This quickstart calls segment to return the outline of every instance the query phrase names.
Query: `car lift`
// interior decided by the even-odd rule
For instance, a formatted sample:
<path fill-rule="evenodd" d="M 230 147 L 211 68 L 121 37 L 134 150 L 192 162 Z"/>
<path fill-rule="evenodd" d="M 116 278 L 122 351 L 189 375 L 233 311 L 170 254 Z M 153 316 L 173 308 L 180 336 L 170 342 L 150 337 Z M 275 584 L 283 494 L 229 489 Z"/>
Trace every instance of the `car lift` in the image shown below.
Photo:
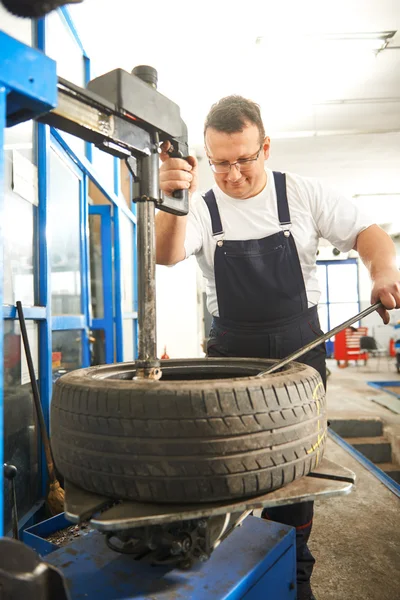
<path fill-rule="evenodd" d="M 67 481 L 65 513 L 30 528 L 35 535 L 24 535 L 25 544 L 6 538 L 0 538 L 0 587 L 7 599 L 64 600 L 90 599 L 103 600 L 130 599 L 181 600 L 244 599 L 296 600 L 295 559 L 295 529 L 255 517 L 252 511 L 266 507 L 348 494 L 355 480 L 354 473 L 323 458 L 318 467 L 310 474 L 274 492 L 255 498 L 209 504 L 179 506 L 146 504 L 122 501 L 111 506 L 109 499 L 78 489 Z M 148 67 L 138 67 L 130 75 L 119 68 L 90 82 L 87 90 L 57 78 L 55 61 L 0 31 L 0 203 L 3 195 L 3 129 L 33 118 L 79 137 L 126 161 L 136 184 L 139 286 L 139 376 L 153 378 L 160 378 L 160 363 L 156 357 L 155 304 L 155 245 L 154 222 L 155 207 L 181 216 L 188 213 L 188 192 L 180 192 L 170 199 L 159 194 L 159 142 L 171 141 L 173 156 L 185 158 L 188 154 L 187 131 L 177 105 L 156 91 L 156 71 Z M 212 557 L 199 555 L 182 570 L 173 563 L 154 566 L 150 549 L 141 556 L 118 552 L 104 542 L 111 532 L 127 532 L 140 527 L 154 527 L 183 522 L 195 522 L 197 532 L 206 531 Z M 45 535 L 67 526 L 65 518 L 74 523 L 88 521 L 92 530 L 69 545 L 47 554 Z M 45 563 L 32 548 L 45 557 Z M 0 491 L 3 483 L 0 473 Z M 223 541 L 229 536 L 229 544 Z"/>

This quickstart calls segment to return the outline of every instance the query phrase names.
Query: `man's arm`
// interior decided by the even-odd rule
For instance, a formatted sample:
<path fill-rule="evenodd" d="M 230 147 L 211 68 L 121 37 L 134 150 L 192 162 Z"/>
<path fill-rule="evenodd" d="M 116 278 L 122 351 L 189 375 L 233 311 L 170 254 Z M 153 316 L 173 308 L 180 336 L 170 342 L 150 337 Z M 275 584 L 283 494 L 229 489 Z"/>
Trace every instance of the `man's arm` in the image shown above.
<path fill-rule="evenodd" d="M 155 224 L 156 236 L 156 263 L 163 265 L 173 265 L 185 259 L 185 250 L 184 245 L 186 232 L 187 216 L 177 216 L 160 210 L 156 216 Z M 167 195 L 172 195 L 173 191 L 183 189 L 188 189 L 190 195 L 196 190 L 197 182 L 197 161 L 195 157 L 190 157 L 186 160 L 175 158 L 170 158 L 168 154 L 170 143 L 166 141 L 162 146 L 162 151 L 160 157 L 163 163 L 160 169 L 160 188 Z"/>
<path fill-rule="evenodd" d="M 155 219 L 156 243 L 156 260 L 157 264 L 169 266 L 178 263 L 185 259 L 185 250 L 184 246 L 186 230 L 187 216 L 177 216 L 163 211 L 159 211 Z"/>
<path fill-rule="evenodd" d="M 364 230 L 358 235 L 354 249 L 359 253 L 361 259 L 368 269 L 370 274 L 373 285 L 371 296 L 371 302 L 374 303 L 380 300 L 385 307 L 378 311 L 386 325 L 390 319 L 387 309 L 400 308 L 400 272 L 397 267 L 396 262 L 396 252 L 394 244 L 389 235 L 384 232 L 378 225 L 372 225 Z"/>

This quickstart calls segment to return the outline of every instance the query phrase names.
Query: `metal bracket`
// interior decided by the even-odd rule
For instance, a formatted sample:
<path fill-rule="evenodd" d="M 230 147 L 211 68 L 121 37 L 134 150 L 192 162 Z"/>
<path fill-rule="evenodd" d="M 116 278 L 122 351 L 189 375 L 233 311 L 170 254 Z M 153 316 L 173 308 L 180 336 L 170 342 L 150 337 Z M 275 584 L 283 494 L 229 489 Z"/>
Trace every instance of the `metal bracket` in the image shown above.
<path fill-rule="evenodd" d="M 68 481 L 65 482 L 65 514 L 67 519 L 77 523 L 89 519 L 92 526 L 101 531 L 121 530 L 191 519 L 196 519 L 229 513 L 234 513 L 274 506 L 290 504 L 317 499 L 323 499 L 348 494 L 351 490 L 356 477 L 352 471 L 323 458 L 319 467 L 307 476 L 293 482 L 275 491 L 260 496 L 231 501 L 225 501 L 208 504 L 190 504 L 184 505 L 162 504 L 154 504 L 126 501 L 118 501 L 88 492 L 77 487 Z"/>

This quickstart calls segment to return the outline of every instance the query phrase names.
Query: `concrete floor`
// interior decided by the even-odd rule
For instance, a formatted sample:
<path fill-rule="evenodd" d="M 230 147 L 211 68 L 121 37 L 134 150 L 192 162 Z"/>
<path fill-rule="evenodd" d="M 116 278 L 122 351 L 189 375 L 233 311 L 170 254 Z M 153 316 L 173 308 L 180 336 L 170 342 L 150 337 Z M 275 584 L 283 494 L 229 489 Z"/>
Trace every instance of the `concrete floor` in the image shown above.
<path fill-rule="evenodd" d="M 365 367 L 361 361 L 357 367 L 354 362 L 344 369 L 339 369 L 334 360 L 328 360 L 328 364 L 331 374 L 328 379 L 327 389 L 328 411 L 328 418 L 336 419 L 357 418 L 379 418 L 383 421 L 384 434 L 391 443 L 394 461 L 400 464 L 400 414 L 395 413 L 375 402 L 373 400 L 383 396 L 397 402 L 396 398 L 366 384 L 370 381 L 400 381 L 400 377 L 395 367 L 395 358 L 381 358 L 379 359 L 370 359 Z M 400 408 L 400 399 L 398 404 Z"/>
<path fill-rule="evenodd" d="M 317 600 L 400 600 L 400 500 L 366 469 L 333 441 L 329 439 L 326 457 L 356 472 L 357 478 L 356 486 L 350 495 L 316 502 L 314 525 L 310 548 L 317 560 L 312 581 Z M 365 366 L 350 366 L 345 369 L 337 369 L 335 361 L 330 361 L 329 367 L 332 373 L 328 381 L 328 418 L 348 418 L 377 417 L 383 420 L 384 430 L 399 449 L 400 429 L 400 416 L 373 402 L 372 398 L 382 393 L 367 385 L 366 381 L 390 380 L 399 381 L 399 377 L 394 368 L 394 364 L 382 359 L 379 370 L 372 360 Z"/>

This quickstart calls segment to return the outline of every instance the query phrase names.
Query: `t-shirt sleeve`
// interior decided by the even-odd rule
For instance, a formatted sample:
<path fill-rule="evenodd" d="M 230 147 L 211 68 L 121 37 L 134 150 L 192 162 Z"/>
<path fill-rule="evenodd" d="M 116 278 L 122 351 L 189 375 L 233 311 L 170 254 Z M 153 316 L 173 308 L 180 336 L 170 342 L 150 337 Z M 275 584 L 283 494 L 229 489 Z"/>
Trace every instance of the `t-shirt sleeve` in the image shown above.
<path fill-rule="evenodd" d="M 201 202 L 204 202 L 201 196 L 194 194 L 191 199 L 189 212 L 187 218 L 187 223 L 185 241 L 184 243 L 186 258 L 194 254 L 197 254 L 201 249 L 203 244 L 202 229 L 201 216 L 200 212 Z"/>
<path fill-rule="evenodd" d="M 341 251 L 346 252 L 350 251 L 355 245 L 357 237 L 359 233 L 375 223 L 375 220 L 352 199 L 333 189 L 328 186 L 323 185 L 318 181 L 313 181 L 313 191 L 310 190 L 310 196 L 311 210 L 317 227 L 319 231 L 320 237 L 324 238 Z"/>

